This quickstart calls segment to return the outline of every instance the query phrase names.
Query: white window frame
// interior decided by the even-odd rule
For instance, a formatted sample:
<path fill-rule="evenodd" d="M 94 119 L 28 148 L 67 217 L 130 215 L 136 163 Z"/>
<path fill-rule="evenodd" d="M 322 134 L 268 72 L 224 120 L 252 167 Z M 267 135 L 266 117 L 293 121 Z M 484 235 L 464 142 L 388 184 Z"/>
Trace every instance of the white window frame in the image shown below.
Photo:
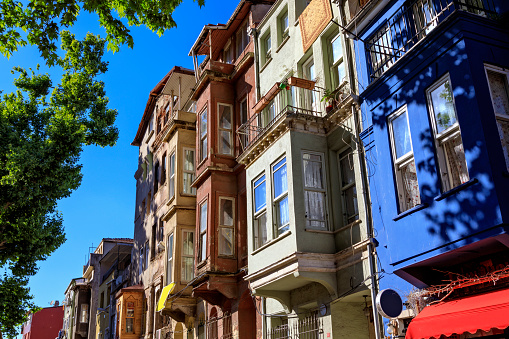
<path fill-rule="evenodd" d="M 337 157 L 338 161 L 339 177 L 339 181 L 342 198 L 342 206 L 344 211 L 343 216 L 345 226 L 359 219 L 360 214 L 359 214 L 357 194 L 357 188 L 355 174 L 355 163 L 353 157 L 353 150 L 351 146 L 347 146 L 347 147 L 339 151 Z M 353 168 L 354 178 L 354 182 L 343 185 L 343 173 L 341 163 L 343 159 L 351 157 L 351 165 Z M 351 203 L 356 206 L 357 213 L 349 216 L 348 213 L 347 203 L 346 192 L 353 188 L 353 193 L 354 199 Z"/>
<path fill-rule="evenodd" d="M 341 34 L 338 33 L 329 39 L 328 44 L 330 50 L 328 54 L 329 54 L 329 60 L 330 74 L 331 86 L 333 90 L 341 86 L 347 77 L 345 64 L 344 59 L 344 50 L 343 46 L 344 46 L 342 39 Z M 333 43 L 338 40 L 341 47 L 341 55 L 338 60 L 334 60 L 333 47 Z M 344 74 L 342 78 L 341 77 L 340 71 L 341 67 Z"/>
<path fill-rule="evenodd" d="M 280 45 L 284 40 L 289 37 L 289 19 L 288 10 L 285 6 L 285 8 L 282 12 L 282 13 L 278 18 L 278 22 L 280 30 Z"/>
<path fill-rule="evenodd" d="M 261 63 L 263 65 L 267 63 L 268 61 L 272 59 L 271 54 L 272 46 L 271 33 L 270 29 L 268 29 L 261 38 L 262 53 L 263 59 Z"/>
<path fill-rule="evenodd" d="M 195 160 L 195 149 L 193 148 L 184 147 L 183 150 L 183 180 L 183 193 L 185 194 L 196 195 L 196 188 L 191 186 L 195 179 L 195 171 L 196 167 Z M 191 157 L 192 161 L 192 170 L 186 169 L 186 155 L 189 151 L 192 155 Z M 186 184 L 186 177 L 190 178 L 187 185 Z"/>
<path fill-rule="evenodd" d="M 274 225 L 274 236 L 278 237 L 285 233 L 289 231 L 290 221 L 289 199 L 288 170 L 288 162 L 285 154 L 284 156 L 281 157 L 271 165 L 272 194 L 273 213 Z M 284 193 L 283 191 L 279 196 L 275 196 L 275 183 L 274 174 L 284 166 L 286 166 L 287 174 L 286 178 L 287 182 L 287 189 Z M 284 225 L 279 225 L 279 221 L 281 213 L 279 207 L 279 203 L 287 198 L 288 204 L 288 223 L 282 224 Z M 277 167 L 284 159 L 284 164 L 276 168 Z"/>
<path fill-rule="evenodd" d="M 218 127 L 218 154 L 227 155 L 233 156 L 233 127 L 234 123 L 233 118 L 234 118 L 233 111 L 233 105 L 224 103 L 217 103 Z M 228 129 L 221 126 L 220 106 L 229 107 L 230 113 L 229 111 L 230 117 L 230 128 Z M 221 145 L 222 133 L 226 132 L 229 138 L 230 146 L 228 152 L 223 152 Z"/>
<path fill-rule="evenodd" d="M 183 282 L 187 282 L 191 281 L 194 277 L 194 254 L 195 256 L 194 249 L 194 231 L 190 230 L 183 229 L 182 232 L 182 236 L 183 242 L 186 238 L 186 233 L 190 233 L 191 235 L 191 239 L 193 239 L 193 243 L 191 247 L 193 253 L 189 254 L 185 254 L 183 245 L 182 243 L 181 263 L 181 281 Z M 187 279 L 186 276 L 186 270 L 185 259 L 191 259 L 192 262 L 190 276 L 191 279 Z"/>
<path fill-rule="evenodd" d="M 489 72 L 493 73 L 497 73 L 503 76 L 505 81 L 506 93 L 507 98 L 509 99 L 509 70 L 491 65 L 485 64 L 485 71 L 491 99 L 498 130 L 499 132 L 507 170 L 509 171 L 509 135 L 504 135 L 502 125 L 509 126 L 509 111 L 504 114 L 498 113 L 495 109 L 495 104 L 492 91 L 491 85 L 488 76 Z"/>
<path fill-rule="evenodd" d="M 80 323 L 88 323 L 89 321 L 89 304 L 81 304 L 80 309 L 80 315 L 79 317 Z"/>
<path fill-rule="evenodd" d="M 169 180 L 168 184 L 169 198 L 171 199 L 175 197 L 176 185 L 175 186 L 176 164 L 175 159 L 176 153 L 174 150 L 169 156 Z"/>
<path fill-rule="evenodd" d="M 409 121 L 409 116 L 406 104 L 388 117 L 388 121 L 391 146 L 391 152 L 393 160 L 395 177 L 396 177 L 396 183 L 399 208 L 400 213 L 419 205 L 421 203 L 420 196 L 420 186 L 419 189 L 419 202 L 414 205 L 407 204 L 404 183 L 401 172 L 402 169 L 411 163 L 415 163 L 413 152 L 413 146 L 411 137 L 411 133 Z M 396 158 L 396 149 L 394 141 L 394 134 L 392 122 L 397 118 L 406 113 L 406 119 L 410 142 L 411 150 L 398 158 Z"/>
<path fill-rule="evenodd" d="M 224 196 L 220 196 L 218 200 L 218 242 L 218 255 L 220 256 L 231 257 L 235 256 L 235 233 L 236 211 L 235 198 L 231 197 Z M 228 200 L 232 202 L 232 214 L 233 218 L 232 221 L 232 225 L 227 225 L 221 222 L 221 216 L 223 215 L 222 206 L 222 200 Z M 231 243 L 232 247 L 231 249 L 231 253 L 225 253 L 221 245 L 222 230 L 226 230 L 231 232 Z"/>
<path fill-rule="evenodd" d="M 304 100 L 304 107 L 309 110 L 319 112 L 320 110 L 320 99 L 318 96 L 318 92 L 314 90 L 306 90 L 308 89 L 300 89 L 301 96 Z M 312 81 L 316 81 L 316 73 L 314 59 L 312 56 L 302 63 L 302 70 L 303 78 Z M 311 70 L 313 73 L 315 74 L 311 74 Z"/>
<path fill-rule="evenodd" d="M 326 189 L 327 185 L 325 169 L 325 157 L 324 153 L 312 151 L 303 150 L 301 153 L 302 173 L 303 177 L 302 183 L 304 191 L 304 202 L 306 205 L 305 213 L 306 223 L 306 228 L 314 229 L 327 230 L 328 226 L 327 218 L 328 214 L 327 194 Z M 308 160 L 304 159 L 304 154 L 314 155 L 320 157 L 321 170 L 322 180 L 322 188 L 307 187 L 305 183 L 305 161 L 318 162 L 314 160 Z M 317 219 L 311 220 L 307 214 L 307 205 L 306 192 L 314 192 L 323 194 L 323 212 L 324 218 L 323 220 Z M 310 223 L 313 221 L 323 222 L 323 227 L 312 226 Z"/>
<path fill-rule="evenodd" d="M 208 121 L 207 108 L 204 108 L 199 115 L 200 144 L 199 147 L 200 162 L 204 161 L 208 156 Z M 203 123 L 203 116 L 205 119 L 205 128 L 203 131 L 202 121 Z"/>
<path fill-rule="evenodd" d="M 142 244 L 139 250 L 139 275 L 140 275 L 144 272 L 145 268 L 144 253 L 144 244 Z"/>
<path fill-rule="evenodd" d="M 145 243 L 145 258 L 144 269 L 146 270 L 148 268 L 149 264 L 149 260 L 148 249 L 150 248 L 149 245 L 149 241 L 148 239 Z"/>
<path fill-rule="evenodd" d="M 267 218 L 267 179 L 265 173 L 262 173 L 252 181 L 253 212 L 253 246 L 255 250 L 259 248 L 269 241 L 269 236 Z M 258 188 L 261 184 L 265 183 L 265 205 L 262 206 L 259 211 L 256 211 L 256 188 Z M 263 228 L 264 226 L 266 238 L 264 240 L 261 237 L 262 226 Z M 265 218 L 265 225 L 261 225 L 260 222 L 264 216 Z M 259 180 L 263 179 L 262 181 Z M 260 181 L 259 183 L 256 182 Z"/>
<path fill-rule="evenodd" d="M 174 261 L 174 255 L 173 251 L 174 247 L 174 234 L 173 232 L 168 235 L 167 240 L 167 266 L 166 279 L 166 283 L 169 284 L 174 281 L 173 280 L 174 274 L 173 275 Z"/>
<path fill-rule="evenodd" d="M 460 138 L 463 148 L 463 143 L 461 138 L 461 134 L 455 102 L 452 88 L 452 84 L 448 73 L 439 79 L 426 91 L 426 95 L 433 134 L 435 146 L 437 152 L 438 164 L 438 171 L 441 182 L 442 192 L 445 192 L 459 185 L 454 185 L 453 180 L 450 175 L 451 171 L 450 164 L 447 154 L 444 148 L 444 144 L 449 141 Z M 433 91 L 434 91 L 447 82 L 451 88 L 452 102 L 456 119 L 455 123 L 441 132 L 438 133 L 435 115 L 431 96 Z M 465 158 L 465 167 L 467 178 L 465 182 L 469 180 L 468 165 Z"/>
<path fill-rule="evenodd" d="M 202 262 L 206 260 L 207 256 L 207 246 L 208 212 L 208 199 L 203 200 L 199 205 L 199 243 L 198 262 Z M 206 213 L 204 219 L 202 217 L 202 213 Z M 202 225 L 203 219 L 204 221 L 204 225 Z"/>

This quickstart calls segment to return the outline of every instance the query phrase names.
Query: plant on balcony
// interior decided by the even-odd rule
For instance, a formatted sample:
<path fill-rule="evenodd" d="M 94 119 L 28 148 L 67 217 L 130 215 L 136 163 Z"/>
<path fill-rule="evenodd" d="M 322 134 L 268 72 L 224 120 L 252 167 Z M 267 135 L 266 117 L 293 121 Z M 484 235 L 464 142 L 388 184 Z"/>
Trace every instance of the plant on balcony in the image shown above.
<path fill-rule="evenodd" d="M 328 113 L 333 109 L 336 104 L 335 95 L 336 94 L 335 91 L 332 91 L 328 89 L 324 89 L 324 94 L 321 100 L 321 102 L 327 102 L 326 111 Z"/>

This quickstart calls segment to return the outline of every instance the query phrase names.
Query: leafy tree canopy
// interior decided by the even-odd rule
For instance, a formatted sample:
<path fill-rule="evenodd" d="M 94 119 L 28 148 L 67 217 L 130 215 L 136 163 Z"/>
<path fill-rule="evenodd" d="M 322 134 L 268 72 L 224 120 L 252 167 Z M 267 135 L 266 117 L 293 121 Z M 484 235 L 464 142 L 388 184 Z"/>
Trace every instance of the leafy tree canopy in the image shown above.
<path fill-rule="evenodd" d="M 20 68 L 13 69 L 18 76 L 14 82 L 17 89 L 16 93 L 4 94 L 0 99 L 0 270 L 4 274 L 0 279 L 0 331 L 9 337 L 13 337 L 24 320 L 26 312 L 34 308 L 28 288 L 28 277 L 37 272 L 37 261 L 44 260 L 65 241 L 62 217 L 56 209 L 58 200 L 69 196 L 71 192 L 79 187 L 82 178 L 79 158 L 84 145 L 114 146 L 119 134 L 114 124 L 118 111 L 109 108 L 103 82 L 97 80 L 98 76 L 107 71 L 107 63 L 102 60 L 106 42 L 90 33 L 80 42 L 69 31 L 62 31 L 60 35 L 65 56 L 56 58 L 55 62 L 64 72 L 59 83 L 54 86 L 48 74 L 40 74 Z"/>
<path fill-rule="evenodd" d="M 106 29 L 108 48 L 114 51 L 118 51 L 120 45 L 125 44 L 132 48 L 134 44 L 133 39 L 128 28 L 120 19 L 127 19 L 128 26 L 138 26 L 143 25 L 161 36 L 165 30 L 177 26 L 171 14 L 183 0 L 117 0 L 113 1 L 81 0 L 34 0 L 28 1 L 0 0 L 0 52 L 5 56 L 9 57 L 21 46 L 29 44 L 38 46 L 41 55 L 49 65 L 53 65 L 57 59 L 57 49 L 56 44 L 61 29 L 71 27 L 76 21 L 81 10 L 98 14 L 100 25 Z M 205 0 L 195 0 L 201 7 Z"/>

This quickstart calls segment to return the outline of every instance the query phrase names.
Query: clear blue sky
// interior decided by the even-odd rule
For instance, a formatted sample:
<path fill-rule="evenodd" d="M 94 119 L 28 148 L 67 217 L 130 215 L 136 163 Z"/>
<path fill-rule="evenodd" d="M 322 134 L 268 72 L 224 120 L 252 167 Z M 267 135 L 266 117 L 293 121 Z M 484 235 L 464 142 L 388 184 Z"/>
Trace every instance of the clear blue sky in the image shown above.
<path fill-rule="evenodd" d="M 130 145 L 135 135 L 147 101 L 149 92 L 174 65 L 192 68 L 192 58 L 187 55 L 199 33 L 205 24 L 226 23 L 238 3 L 238 0 L 206 0 L 205 6 L 201 8 L 192 0 L 184 0 L 173 15 L 179 27 L 167 31 L 161 38 L 144 27 L 132 28 L 135 45 L 132 50 L 125 46 L 117 53 L 107 52 L 105 58 L 109 63 L 109 70 L 103 79 L 110 102 L 109 107 L 117 109 L 118 113 L 116 124 L 121 132 L 116 146 L 110 148 L 86 147 L 80 160 L 83 165 L 83 179 L 81 187 L 68 198 L 59 202 L 58 207 L 63 214 L 67 241 L 44 262 L 39 263 L 40 271 L 31 279 L 30 286 L 36 304 L 41 307 L 48 307 L 51 300 L 63 300 L 65 290 L 72 278 L 81 277 L 83 266 L 86 262 L 90 247 L 98 245 L 102 238 L 111 237 L 133 237 L 134 225 L 135 191 L 134 173 L 137 167 L 138 148 Z M 35 68 L 36 62 L 43 63 L 38 57 L 38 51 L 34 48 L 23 48 L 12 56 L 10 60 L 0 57 L 0 89 L 5 93 L 13 91 L 12 81 L 15 77 L 9 73 L 13 66 L 31 67 Z M 104 31 L 99 27 L 96 16 L 83 12 L 76 26 L 71 29 L 80 38 L 88 31 L 105 36 Z M 57 68 L 48 71 L 52 76 L 57 75 Z M 55 83 L 60 79 L 54 78 Z"/>

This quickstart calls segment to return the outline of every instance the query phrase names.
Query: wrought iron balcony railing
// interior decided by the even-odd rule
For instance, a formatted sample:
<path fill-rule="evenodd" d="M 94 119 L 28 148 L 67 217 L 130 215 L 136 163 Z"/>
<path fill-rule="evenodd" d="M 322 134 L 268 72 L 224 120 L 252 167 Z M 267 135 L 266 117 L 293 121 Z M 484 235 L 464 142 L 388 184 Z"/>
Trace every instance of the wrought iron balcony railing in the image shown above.
<path fill-rule="evenodd" d="M 397 61 L 419 42 L 425 38 L 436 26 L 453 12 L 457 10 L 465 11 L 485 17 L 490 18 L 496 18 L 496 12 L 493 0 L 414 0 L 398 9 L 379 30 L 375 32 L 372 36 L 366 43 L 366 49 L 368 60 L 368 70 L 370 74 L 370 81 L 374 81 L 384 73 Z"/>
<path fill-rule="evenodd" d="M 269 99 L 262 110 L 255 114 L 237 129 L 237 132 L 243 152 L 257 141 L 283 117 L 291 114 L 307 116 L 324 117 L 326 113 L 327 102 L 321 100 L 323 96 L 323 89 L 316 87 L 313 90 L 293 86 L 287 90 L 283 89 Z"/>

